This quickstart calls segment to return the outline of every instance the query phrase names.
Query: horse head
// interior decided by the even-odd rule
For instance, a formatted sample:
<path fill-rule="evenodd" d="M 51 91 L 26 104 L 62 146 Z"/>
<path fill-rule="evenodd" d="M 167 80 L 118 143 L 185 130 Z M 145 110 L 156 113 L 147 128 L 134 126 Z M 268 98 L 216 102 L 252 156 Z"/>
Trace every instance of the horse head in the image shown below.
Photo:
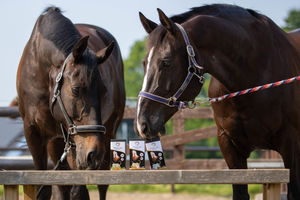
<path fill-rule="evenodd" d="M 194 100 L 199 93 L 203 85 L 196 76 L 192 77 L 190 81 L 186 84 L 186 78 L 190 72 L 202 77 L 203 73 L 200 69 L 190 66 L 185 42 L 179 27 L 160 10 L 158 10 L 161 25 L 158 25 L 148 19 L 142 14 L 140 12 L 140 19 L 147 33 L 149 33 L 148 46 L 149 52 L 143 60 L 144 74 L 144 78 L 141 93 L 146 96 L 151 95 L 151 99 L 142 97 L 140 96 L 137 106 L 137 112 L 134 124 L 137 135 L 144 138 L 152 138 L 164 135 L 166 131 L 165 128 L 165 124 L 178 110 L 177 106 L 174 106 L 177 101 L 186 102 Z M 162 97 L 166 103 L 161 103 L 156 97 Z"/>
<path fill-rule="evenodd" d="M 67 58 L 53 55 L 54 63 L 60 63 L 60 67 L 53 67 L 50 73 L 50 82 L 49 86 L 50 96 L 50 109 L 53 116 L 62 126 L 66 142 L 75 143 L 76 147 L 77 168 L 81 169 L 99 169 L 104 157 L 105 150 L 103 138 L 105 133 L 105 128 L 102 124 L 101 115 L 101 100 L 107 90 L 100 73 L 98 66 L 108 58 L 114 49 L 114 44 L 113 42 L 107 47 L 95 53 L 87 47 L 88 41 L 88 36 L 81 38 L 73 48 L 72 52 Z"/>

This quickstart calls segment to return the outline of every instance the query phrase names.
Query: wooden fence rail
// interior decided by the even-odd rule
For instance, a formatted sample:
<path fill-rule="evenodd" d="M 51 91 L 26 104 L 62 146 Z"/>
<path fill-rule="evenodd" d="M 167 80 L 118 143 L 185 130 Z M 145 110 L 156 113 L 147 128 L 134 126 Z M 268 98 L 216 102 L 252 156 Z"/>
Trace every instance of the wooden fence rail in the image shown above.
<path fill-rule="evenodd" d="M 162 148 L 171 148 L 173 152 L 173 158 L 168 162 L 175 163 L 179 163 L 178 160 L 183 164 L 172 165 L 172 168 L 167 167 L 170 169 L 190 169 L 192 168 L 187 166 L 195 167 L 200 166 L 200 168 L 193 168 L 196 169 L 203 169 L 204 164 L 202 159 L 197 161 L 188 159 L 185 159 L 185 144 L 195 141 L 202 140 L 218 136 L 217 135 L 217 126 L 206 127 L 189 131 L 185 131 L 185 119 L 213 119 L 213 111 L 211 107 L 198 107 L 193 109 L 187 109 L 178 112 L 172 117 L 174 129 L 174 133 L 175 134 L 161 137 Z M 0 117 L 17 116 L 19 115 L 18 108 L 16 107 L 0 107 Z M 282 162 L 282 160 L 278 153 L 274 151 L 264 151 L 264 154 L 263 158 L 276 159 L 276 162 Z M 123 119 L 131 119 L 135 118 L 136 108 L 126 107 L 125 110 Z M 214 169 L 220 165 L 214 166 L 208 165 Z M 223 163 L 224 163 L 224 159 L 218 159 Z M 185 168 L 179 168 L 183 166 Z M 218 162 L 212 162 L 215 163 L 220 163 Z M 191 165 L 186 163 L 191 163 Z M 203 161 L 206 162 L 206 160 Z"/>
<path fill-rule="evenodd" d="M 263 200 L 280 200 L 281 196 L 280 191 L 280 184 L 289 182 L 289 169 L 273 169 L 263 170 L 265 169 L 253 170 L 249 169 L 245 170 L 240 169 L 238 170 L 156 170 L 144 170 L 106 171 L 102 170 L 96 171 L 0 171 L 0 185 L 4 185 L 4 194 L 5 200 L 18 200 L 19 196 L 19 185 L 23 185 L 24 200 L 36 200 L 36 185 L 103 185 L 108 184 L 112 185 L 133 184 L 263 184 Z"/>

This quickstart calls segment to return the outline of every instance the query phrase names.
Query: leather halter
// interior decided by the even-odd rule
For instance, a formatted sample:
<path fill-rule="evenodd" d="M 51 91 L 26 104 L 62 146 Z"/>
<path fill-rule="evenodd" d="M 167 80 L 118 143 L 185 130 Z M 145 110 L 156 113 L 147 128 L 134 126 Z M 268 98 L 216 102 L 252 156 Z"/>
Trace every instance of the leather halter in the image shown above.
<path fill-rule="evenodd" d="M 63 75 L 66 66 L 72 55 L 72 53 L 71 52 L 65 60 L 61 70 L 59 74 L 57 75 L 56 80 L 56 84 L 54 88 L 53 97 L 51 102 L 51 106 L 50 108 L 52 116 L 53 116 L 53 108 L 56 101 L 56 99 L 58 103 L 63 114 L 65 119 L 66 119 L 68 126 L 68 132 L 65 130 L 62 124 L 60 124 L 65 141 L 66 145 L 69 144 L 72 146 L 76 146 L 75 145 L 70 143 L 69 140 L 69 136 L 72 135 L 79 133 L 92 133 L 90 132 L 97 133 L 104 133 L 105 135 L 106 129 L 103 125 L 84 125 L 76 126 L 72 120 L 69 116 L 65 108 L 61 98 L 61 90 Z"/>
<path fill-rule="evenodd" d="M 148 92 L 140 91 L 139 96 L 139 97 L 143 97 L 152 100 L 166 105 L 170 107 L 178 107 L 179 111 L 185 108 L 190 108 L 190 107 L 187 101 L 176 101 L 179 97 L 184 91 L 190 82 L 192 78 L 195 75 L 198 79 L 199 77 L 199 82 L 203 85 L 205 80 L 203 76 L 203 67 L 199 66 L 196 61 L 194 57 L 195 57 L 195 53 L 192 46 L 190 44 L 189 40 L 185 31 L 182 26 L 176 23 L 175 23 L 179 28 L 182 34 L 186 44 L 186 47 L 188 55 L 189 66 L 188 70 L 188 74 L 185 80 L 181 86 L 178 90 L 172 97 L 168 98 L 166 98 L 149 93 Z M 200 70 L 201 74 L 200 76 L 195 72 L 197 72 L 196 68 Z"/>

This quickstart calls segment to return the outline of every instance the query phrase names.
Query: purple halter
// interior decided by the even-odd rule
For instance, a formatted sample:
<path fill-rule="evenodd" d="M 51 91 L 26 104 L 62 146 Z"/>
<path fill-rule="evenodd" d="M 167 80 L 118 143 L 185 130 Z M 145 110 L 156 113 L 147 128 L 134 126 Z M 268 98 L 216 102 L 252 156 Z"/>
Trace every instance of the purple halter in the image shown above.
<path fill-rule="evenodd" d="M 143 97 L 166 105 L 170 107 L 178 107 L 179 111 L 185 108 L 189 108 L 189 105 L 187 101 L 176 101 L 179 97 L 184 91 L 190 82 L 192 78 L 195 75 L 198 79 L 199 77 L 199 82 L 203 85 L 205 80 L 202 74 L 200 77 L 196 72 L 196 68 L 203 70 L 203 67 L 199 66 L 196 61 L 194 57 L 195 57 L 195 53 L 192 46 L 190 44 L 189 40 L 185 31 L 182 26 L 176 23 L 175 23 L 179 28 L 182 34 L 185 41 L 188 55 L 189 66 L 188 70 L 188 74 L 185 80 L 179 89 L 172 97 L 168 98 L 161 97 L 147 92 L 140 91 L 139 95 L 137 96 L 142 97 Z"/>

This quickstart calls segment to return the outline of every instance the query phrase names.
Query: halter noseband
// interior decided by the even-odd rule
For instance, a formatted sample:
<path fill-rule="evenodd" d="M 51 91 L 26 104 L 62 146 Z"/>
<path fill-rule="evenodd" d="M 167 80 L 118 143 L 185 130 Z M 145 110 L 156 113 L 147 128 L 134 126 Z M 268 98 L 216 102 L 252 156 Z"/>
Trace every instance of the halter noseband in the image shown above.
<path fill-rule="evenodd" d="M 196 61 L 194 57 L 195 57 L 195 53 L 192 46 L 190 44 L 189 40 L 185 31 L 182 26 L 176 23 L 175 23 L 179 28 L 183 36 L 185 42 L 188 55 L 189 66 L 188 70 L 188 74 L 185 80 L 181 86 L 178 90 L 172 97 L 168 98 L 166 98 L 152 94 L 147 92 L 141 91 L 140 92 L 138 96 L 146 98 L 166 105 L 170 107 L 178 107 L 179 111 L 185 108 L 189 108 L 189 106 L 188 102 L 184 101 L 176 101 L 179 97 L 184 91 L 190 82 L 192 78 L 195 75 L 198 79 L 199 77 L 199 82 L 204 85 L 205 78 L 204 80 L 203 74 L 199 76 L 196 72 L 196 68 L 202 70 L 203 70 L 203 67 L 199 66 Z M 195 108 L 195 103 L 194 106 Z"/>
<path fill-rule="evenodd" d="M 75 145 L 69 142 L 69 138 L 71 134 L 72 135 L 79 133 L 83 133 L 92 132 L 97 133 L 95 132 L 104 133 L 105 135 L 106 129 L 103 125 L 84 125 L 76 126 L 73 122 L 71 118 L 69 116 L 65 108 L 61 98 L 61 90 L 63 75 L 66 65 L 71 57 L 72 53 L 71 52 L 65 60 L 61 70 L 59 74 L 57 75 L 56 80 L 56 84 L 54 88 L 53 97 L 51 102 L 51 106 L 50 108 L 52 116 L 53 114 L 53 108 L 56 101 L 56 99 L 64 116 L 67 122 L 69 127 L 67 132 L 64 128 L 62 124 L 60 124 L 66 145 L 75 146 Z"/>

